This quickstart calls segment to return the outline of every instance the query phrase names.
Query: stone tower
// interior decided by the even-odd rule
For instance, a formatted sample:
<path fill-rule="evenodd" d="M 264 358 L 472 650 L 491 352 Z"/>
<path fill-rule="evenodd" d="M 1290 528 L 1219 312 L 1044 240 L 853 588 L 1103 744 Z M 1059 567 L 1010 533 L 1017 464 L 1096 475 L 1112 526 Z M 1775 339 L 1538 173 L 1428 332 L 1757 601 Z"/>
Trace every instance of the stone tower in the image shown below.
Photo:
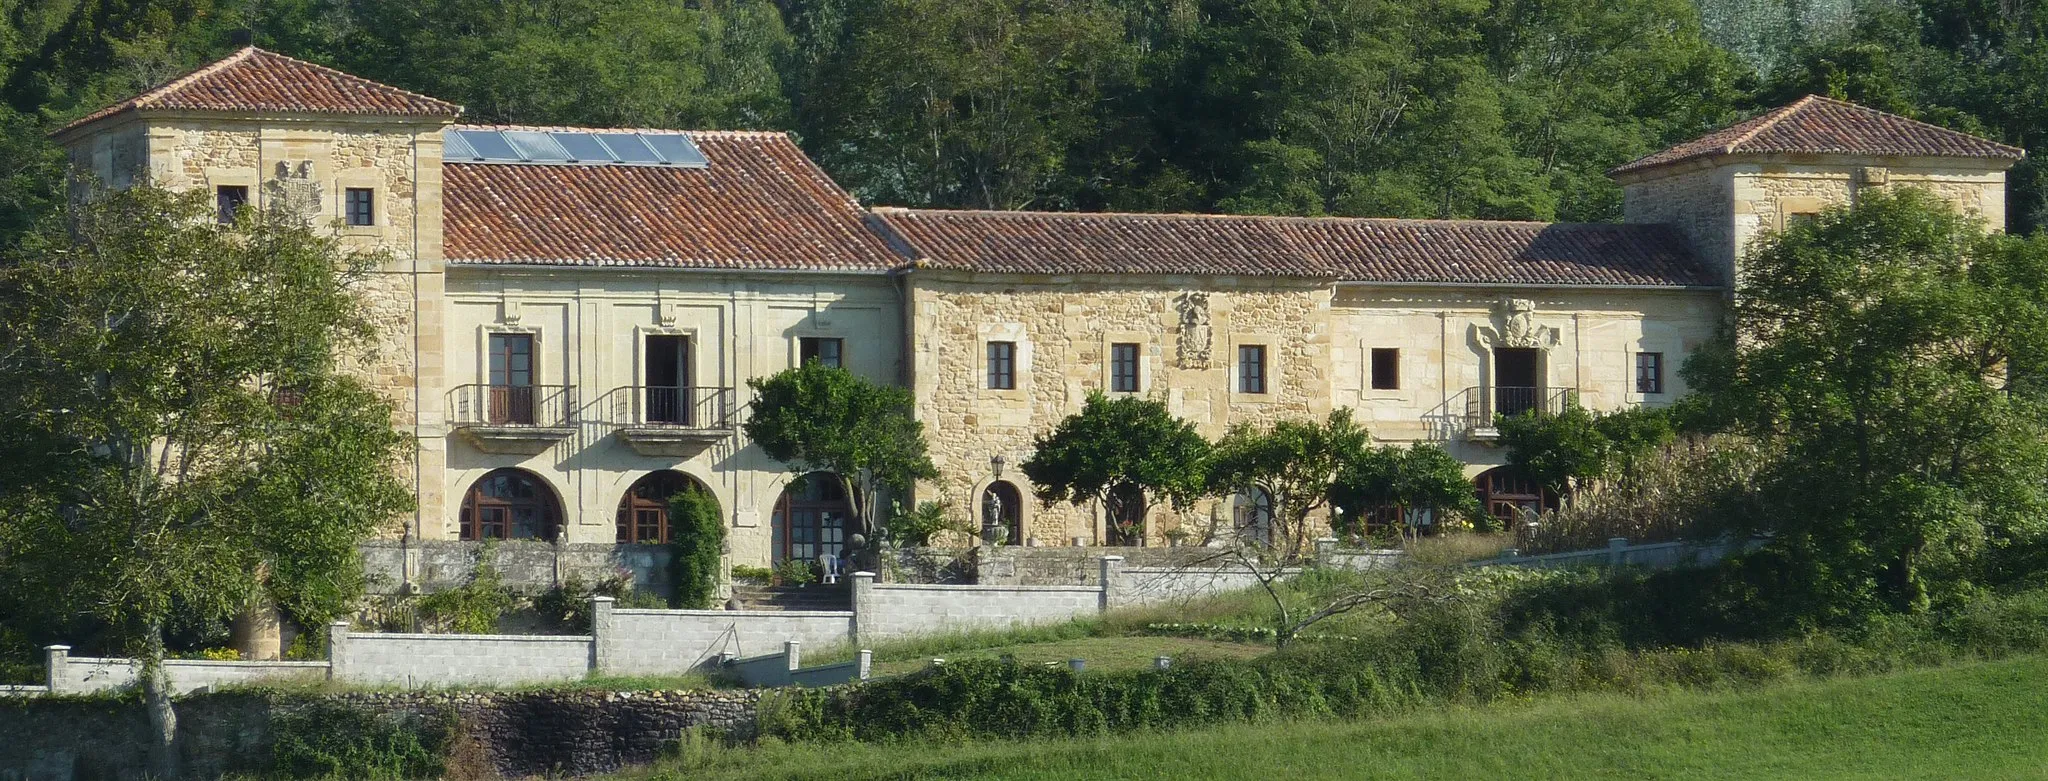
<path fill-rule="evenodd" d="M 1852 202 L 1869 187 L 1912 187 L 1924 189 L 1981 218 L 1990 230 L 2002 230 L 2005 223 L 2005 171 L 2024 156 L 2024 150 L 1860 106 L 1817 96 L 1809 96 L 1759 116 L 1612 169 L 1609 173 L 1624 189 L 1624 222 L 1671 224 L 1686 236 L 1698 258 L 1719 273 L 1723 284 L 1733 285 L 1741 256 L 1758 235 L 1833 206 Z"/>

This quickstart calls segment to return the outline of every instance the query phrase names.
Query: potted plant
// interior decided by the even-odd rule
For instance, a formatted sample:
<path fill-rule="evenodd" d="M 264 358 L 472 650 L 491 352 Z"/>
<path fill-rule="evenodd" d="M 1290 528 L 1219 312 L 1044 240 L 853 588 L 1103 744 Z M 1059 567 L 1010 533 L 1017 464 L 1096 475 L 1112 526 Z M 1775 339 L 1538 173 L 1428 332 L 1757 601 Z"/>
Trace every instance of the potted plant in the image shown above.
<path fill-rule="evenodd" d="M 811 563 L 794 559 L 787 559 L 777 564 L 774 570 L 776 578 L 782 585 L 801 588 L 817 580 L 817 574 Z"/>

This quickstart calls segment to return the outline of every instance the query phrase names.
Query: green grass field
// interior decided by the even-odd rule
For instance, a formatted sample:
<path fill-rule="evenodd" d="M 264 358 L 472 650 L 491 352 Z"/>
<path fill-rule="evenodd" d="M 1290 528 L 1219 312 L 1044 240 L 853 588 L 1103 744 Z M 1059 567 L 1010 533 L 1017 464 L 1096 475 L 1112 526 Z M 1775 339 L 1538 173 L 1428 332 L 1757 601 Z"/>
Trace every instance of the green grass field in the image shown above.
<path fill-rule="evenodd" d="M 709 749 L 623 778 L 966 779 L 1044 780 L 1148 778 L 1257 780 L 1288 779 L 2009 779 L 2048 778 L 2048 655 L 1868 677 L 1806 682 L 1739 692 L 1677 692 L 1639 699 L 1610 696 L 1563 698 L 1485 708 L 1421 712 L 1401 717 L 1350 723 L 1278 723 L 1064 741 L 883 745 L 770 745 L 757 749 Z"/>

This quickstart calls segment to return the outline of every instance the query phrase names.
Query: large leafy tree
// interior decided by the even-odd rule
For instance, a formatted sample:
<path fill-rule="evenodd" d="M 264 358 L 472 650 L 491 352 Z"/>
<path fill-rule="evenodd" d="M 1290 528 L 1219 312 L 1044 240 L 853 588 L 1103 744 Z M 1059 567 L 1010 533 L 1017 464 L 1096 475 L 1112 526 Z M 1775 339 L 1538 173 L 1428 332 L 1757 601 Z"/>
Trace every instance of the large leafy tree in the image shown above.
<path fill-rule="evenodd" d="M 1104 505 L 1114 538 L 1125 541 L 1141 539 L 1143 520 L 1162 502 L 1184 510 L 1205 493 L 1204 463 L 1211 447 L 1191 423 L 1175 418 L 1161 401 L 1128 396 L 1110 399 L 1099 392 L 1091 392 L 1082 410 L 1060 421 L 1052 431 L 1034 438 L 1034 452 L 1021 466 L 1040 499 L 1047 502 L 1067 501 L 1077 506 L 1093 502 Z"/>
<path fill-rule="evenodd" d="M 1826 212 L 1815 221 L 1766 238 L 1747 257 L 1732 315 L 1740 335 L 1698 355 L 1684 370 L 1711 415 L 1781 454 L 1763 473 L 1763 493 L 1772 512 L 1735 521 L 1776 535 L 1774 546 L 1811 569 L 1806 581 L 1839 610 L 1865 606 L 1914 611 L 1927 605 L 1937 587 L 1961 589 L 1981 574 L 1982 552 L 2038 536 L 2048 505 L 2041 476 L 2048 473 L 2048 389 L 2040 356 L 2048 353 L 2048 239 L 1994 235 L 1932 196 L 1909 190 L 1897 193 L 1865 192 L 1854 207 Z"/>
<path fill-rule="evenodd" d="M 801 473 L 824 470 L 836 475 L 851 503 L 854 528 L 873 543 L 884 491 L 903 496 L 917 480 L 937 477 L 937 469 L 930 460 L 921 422 L 912 417 L 913 398 L 907 389 L 873 383 L 844 369 L 812 361 L 769 377 L 748 380 L 755 396 L 749 417 L 743 426 L 746 434 L 770 456 Z"/>
<path fill-rule="evenodd" d="M 1342 531 L 1361 532 L 1366 513 L 1381 508 L 1395 508 L 1413 511 L 1428 509 L 1439 522 L 1458 516 L 1483 518 L 1471 480 L 1464 477 L 1463 464 L 1439 445 L 1432 443 L 1416 443 L 1408 447 L 1385 445 L 1366 451 L 1343 466 L 1331 489 L 1331 503 L 1342 512 L 1336 521 Z"/>
<path fill-rule="evenodd" d="M 215 225 L 210 203 L 146 188 L 98 196 L 9 249 L 0 277 L 0 461 L 0 568 L 17 608 L 63 619 L 89 615 L 130 640 L 143 663 L 143 686 L 156 732 L 155 771 L 173 773 L 168 751 L 175 723 L 162 673 L 167 628 L 175 615 L 220 622 L 267 596 L 301 622 L 317 626 L 341 613 L 361 592 L 356 543 L 412 505 L 399 473 L 407 438 L 393 429 L 391 408 L 341 368 L 371 333 L 353 288 L 373 259 L 346 252 L 293 217 L 246 212 L 233 226 Z"/>
<path fill-rule="evenodd" d="M 1311 552 L 1310 541 L 1321 532 L 1314 515 L 1329 506 L 1338 476 L 1365 456 L 1371 440 L 1366 431 L 1355 423 L 1349 408 L 1333 411 L 1324 422 L 1283 420 L 1266 427 L 1238 424 L 1216 443 L 1207 464 L 1207 484 L 1211 493 L 1226 495 L 1263 491 L 1271 498 L 1270 539 L 1246 539 L 1241 529 L 1238 542 L 1249 547 L 1258 558 L 1294 564 Z"/>

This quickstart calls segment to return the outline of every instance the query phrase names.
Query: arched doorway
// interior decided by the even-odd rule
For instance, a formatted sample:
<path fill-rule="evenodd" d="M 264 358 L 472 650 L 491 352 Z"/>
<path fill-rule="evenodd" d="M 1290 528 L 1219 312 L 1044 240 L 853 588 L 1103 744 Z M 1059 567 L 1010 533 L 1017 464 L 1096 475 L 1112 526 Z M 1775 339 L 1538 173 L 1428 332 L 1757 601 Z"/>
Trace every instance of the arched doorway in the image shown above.
<path fill-rule="evenodd" d="M 786 488 L 779 500 L 774 513 L 774 523 L 781 536 L 781 559 L 812 562 L 839 557 L 845 546 L 850 507 L 842 482 L 837 475 L 829 472 L 814 472 L 796 478 Z"/>
<path fill-rule="evenodd" d="M 1479 499 L 1485 512 L 1499 521 L 1504 529 L 1513 530 L 1519 524 L 1533 519 L 1545 510 L 1558 508 L 1557 498 L 1535 482 L 1509 467 L 1502 466 L 1487 471 L 1474 478 Z"/>
<path fill-rule="evenodd" d="M 546 483 L 531 473 L 515 468 L 501 468 L 485 474 L 472 484 L 465 497 L 460 512 L 460 538 L 464 540 L 508 539 L 536 539 L 553 541 L 559 533 L 562 515 L 559 499 Z"/>
<path fill-rule="evenodd" d="M 617 543 L 666 543 L 672 540 L 670 516 L 670 501 L 675 494 L 690 488 L 708 491 L 701 483 L 686 474 L 672 470 L 661 470 L 647 474 L 634 483 L 624 494 L 617 509 Z"/>
<path fill-rule="evenodd" d="M 1232 500 L 1233 527 L 1238 537 L 1269 545 L 1274 542 L 1273 533 L 1273 500 L 1269 491 L 1255 485 L 1249 490 L 1235 495 Z"/>
<path fill-rule="evenodd" d="M 1106 544 L 1110 546 L 1142 546 L 1145 536 L 1145 523 L 1146 507 L 1143 489 L 1131 483 L 1123 483 L 1110 490 L 1106 509 Z"/>
<path fill-rule="evenodd" d="M 1022 494 L 1013 483 L 1002 480 L 994 481 L 984 490 L 981 505 L 981 519 L 984 539 L 994 540 L 993 530 L 1002 529 L 1002 545 L 1023 545 L 1025 537 L 1022 522 Z"/>

